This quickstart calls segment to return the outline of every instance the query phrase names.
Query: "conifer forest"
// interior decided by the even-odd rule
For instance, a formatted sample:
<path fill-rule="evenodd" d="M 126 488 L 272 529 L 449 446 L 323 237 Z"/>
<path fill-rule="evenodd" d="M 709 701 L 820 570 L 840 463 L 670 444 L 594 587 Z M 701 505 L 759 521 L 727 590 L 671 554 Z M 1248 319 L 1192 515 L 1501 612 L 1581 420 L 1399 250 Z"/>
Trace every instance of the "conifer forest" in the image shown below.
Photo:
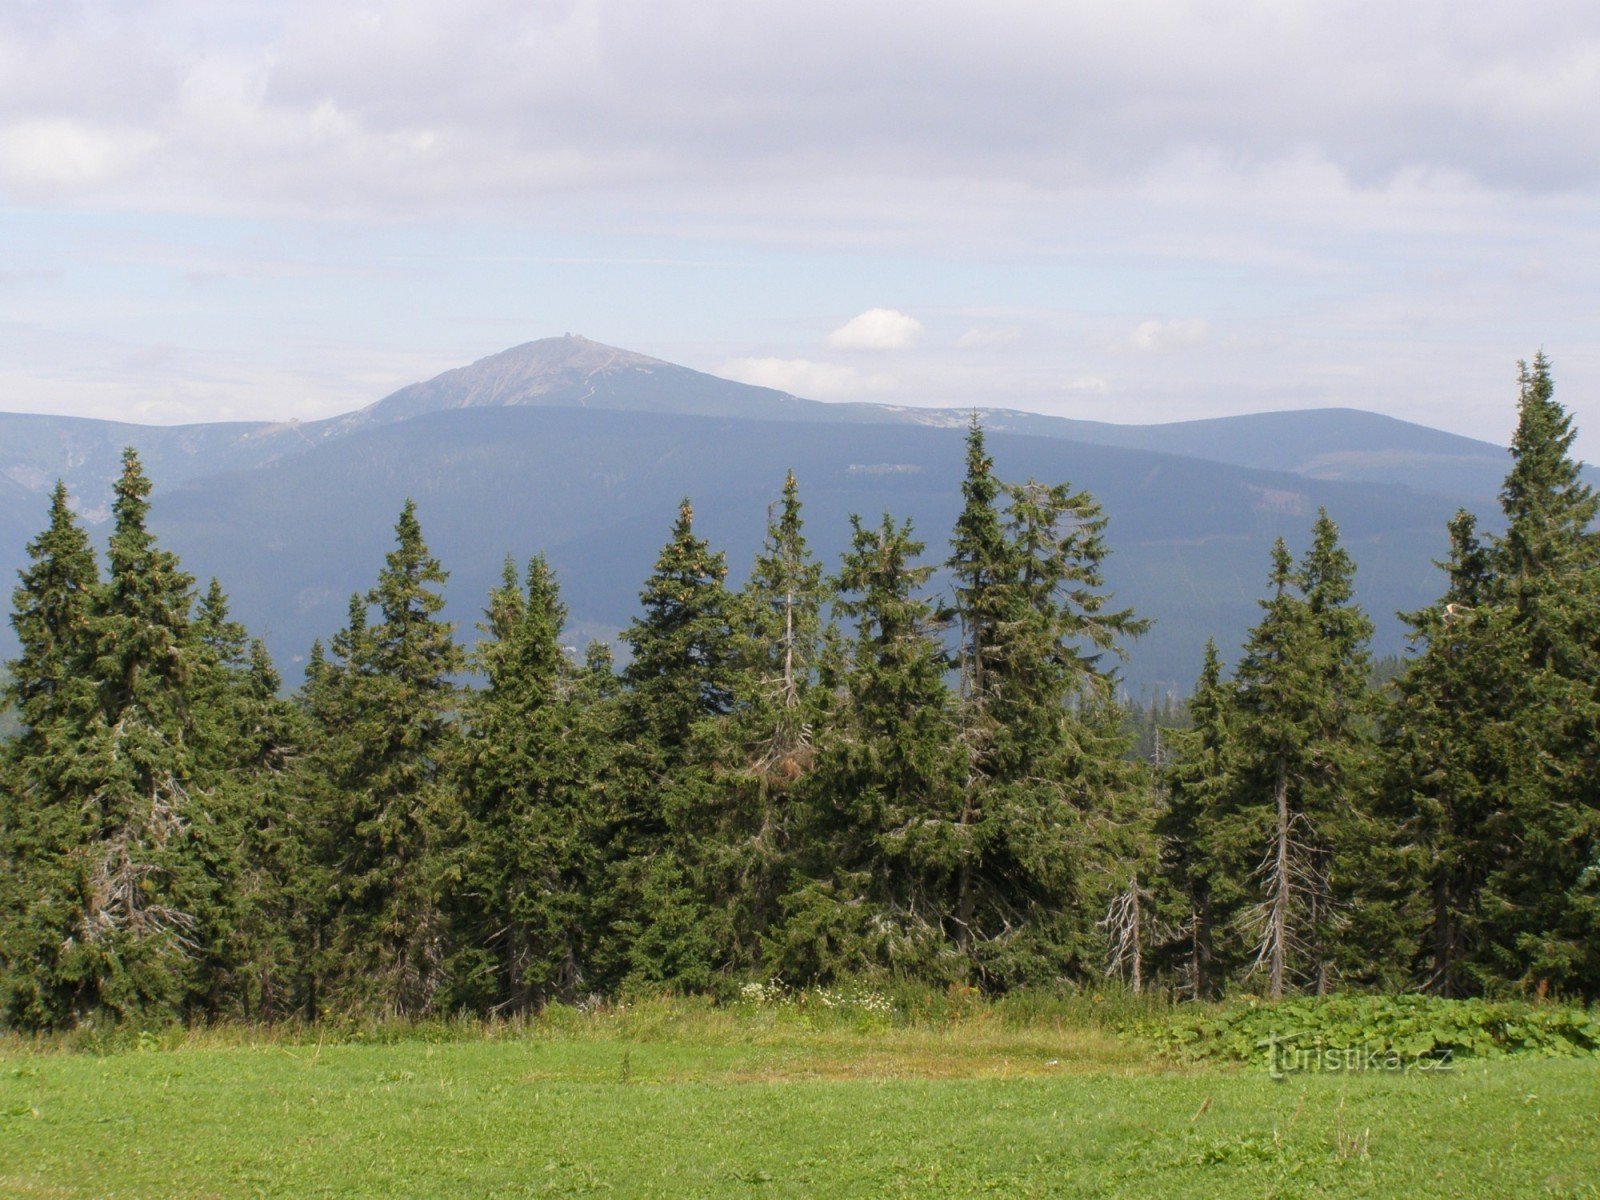
<path fill-rule="evenodd" d="M 291 692 L 214 580 L 202 587 L 149 532 L 150 479 L 127 451 L 102 555 L 58 484 L 12 599 L 19 649 L 4 686 L 15 724 L 0 750 L 0 1023 L 25 1031 L 148 1017 L 198 1022 L 511 1013 L 641 989 L 725 995 L 754 980 L 807 986 L 884 977 L 999 992 L 1105 981 L 1189 998 L 1359 991 L 1600 996 L 1600 507 L 1571 452 L 1575 432 L 1542 355 L 1521 370 L 1517 427 L 1493 530 L 1463 511 L 1452 521 L 1435 604 L 1406 615 L 1412 646 L 1400 671 L 1377 672 L 1334 513 L 1320 513 L 1300 558 L 1280 543 L 1261 567 L 1259 617 L 1242 647 L 1207 645 L 1185 715 L 1138 750 L 1117 669 L 1148 623 L 1109 594 L 1102 571 L 1115 546 L 1115 516 L 1064 481 L 1008 480 L 975 421 L 967 434 L 962 510 L 952 531 L 915 530 L 892 514 L 856 516 L 842 561 L 821 563 L 807 547 L 802 480 L 786 479 L 745 585 L 730 588 L 725 558 L 696 534 L 691 503 L 661 517 L 667 536 L 619 655 L 568 646 L 559 581 L 542 558 L 508 558 L 470 651 L 439 615 L 448 578 L 409 502 L 395 523 L 393 548 Z"/>

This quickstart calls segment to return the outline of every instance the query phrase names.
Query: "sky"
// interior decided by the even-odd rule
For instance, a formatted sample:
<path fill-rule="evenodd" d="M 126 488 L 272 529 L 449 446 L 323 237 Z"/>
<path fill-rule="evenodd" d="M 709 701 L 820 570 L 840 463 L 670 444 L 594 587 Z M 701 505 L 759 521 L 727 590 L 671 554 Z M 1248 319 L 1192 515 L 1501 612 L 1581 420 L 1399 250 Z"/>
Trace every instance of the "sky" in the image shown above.
<path fill-rule="evenodd" d="M 313 418 L 360 407 L 405 384 L 518 343 L 567 332 L 816 399 L 1020 409 L 1137 423 L 1290 408 L 1358 406 L 1504 444 L 1515 421 L 1516 361 L 1544 350 L 1589 459 L 1600 454 L 1600 9 L 1592 0 L 1504 1 L 1082 0 L 404 0 L 368 4 L 303 0 L 6 0 L 0 7 L 0 408 L 154 422 Z"/>

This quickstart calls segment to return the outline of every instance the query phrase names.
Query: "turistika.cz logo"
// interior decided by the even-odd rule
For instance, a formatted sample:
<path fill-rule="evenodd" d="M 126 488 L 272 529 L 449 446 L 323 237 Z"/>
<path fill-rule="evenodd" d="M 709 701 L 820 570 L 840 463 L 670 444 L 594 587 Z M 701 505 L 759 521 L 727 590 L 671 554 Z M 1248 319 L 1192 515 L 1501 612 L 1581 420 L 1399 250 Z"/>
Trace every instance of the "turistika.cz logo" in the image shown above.
<path fill-rule="evenodd" d="M 1356 1047 L 1330 1045 L 1320 1040 L 1300 1045 L 1297 1034 L 1280 1035 L 1275 1033 L 1255 1044 L 1266 1052 L 1269 1074 L 1274 1078 L 1284 1078 L 1295 1073 L 1356 1073 L 1373 1071 L 1400 1072 L 1409 1070 L 1424 1071 L 1449 1071 L 1453 1069 L 1453 1052 L 1447 1048 L 1435 1049 L 1423 1054 L 1405 1055 L 1392 1048 Z"/>

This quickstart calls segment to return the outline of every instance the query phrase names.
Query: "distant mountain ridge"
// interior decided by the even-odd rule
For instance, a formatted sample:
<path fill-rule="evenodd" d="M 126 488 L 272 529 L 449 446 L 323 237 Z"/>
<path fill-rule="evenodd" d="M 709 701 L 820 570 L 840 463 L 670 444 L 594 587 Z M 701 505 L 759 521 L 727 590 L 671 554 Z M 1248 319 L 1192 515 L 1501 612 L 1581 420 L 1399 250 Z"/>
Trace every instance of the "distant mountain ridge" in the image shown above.
<path fill-rule="evenodd" d="M 361 410 L 318 422 L 156 426 L 0 413 L 0 565 L 20 566 L 25 542 L 41 527 L 49 485 L 64 476 L 88 520 L 103 523 L 122 445 L 137 445 L 156 484 L 155 524 L 196 574 L 217 575 L 234 594 L 239 612 L 287 664 L 339 625 L 348 593 L 371 583 L 401 498 L 416 494 L 434 550 L 453 571 L 452 610 L 468 629 L 504 554 L 550 550 L 562 570 L 576 625 L 604 636 L 623 624 L 680 495 L 690 493 L 709 530 L 725 538 L 736 570 L 759 539 L 762 518 L 786 467 L 799 470 L 814 542 L 829 557 L 842 547 L 846 513 L 910 515 L 937 561 L 957 499 L 965 411 L 819 402 L 731 381 L 572 335 L 523 344 L 394 392 Z M 1288 412 L 1149 426 L 1124 426 L 991 408 L 982 412 L 1002 476 L 1064 479 L 1093 488 L 1111 516 L 1112 580 L 1126 601 L 1158 619 L 1157 632 L 1135 649 L 1128 679 L 1143 686 L 1187 686 L 1207 633 L 1226 647 L 1251 619 L 1272 536 L 1300 537 L 1320 503 L 1345 525 L 1361 570 L 1362 593 L 1381 625 L 1380 649 L 1399 648 L 1393 609 L 1425 603 L 1439 588 L 1429 561 L 1443 550 L 1445 518 L 1460 504 L 1487 514 L 1509 461 L 1505 449 L 1355 409 Z"/>
<path fill-rule="evenodd" d="M 307 450 L 335 437 L 433 412 L 482 407 L 584 408 L 768 421 L 965 427 L 971 411 L 857 403 L 825 403 L 733 381 L 570 334 L 524 343 L 400 389 L 357 411 L 313 422 L 242 422 L 152 426 L 79 418 L 0 412 L 0 477 L 29 492 L 44 492 L 57 477 L 65 478 L 90 513 L 98 507 L 91 497 L 109 488 L 122 446 L 134 444 L 160 479 L 169 483 L 204 474 L 253 467 Z M 1504 448 L 1366 411 L 1350 409 L 1298 410 L 1150 425 L 1121 425 L 998 408 L 979 409 L 987 429 L 1187 456 L 1326 479 L 1396 483 L 1439 494 L 1493 496 L 1508 465 Z"/>

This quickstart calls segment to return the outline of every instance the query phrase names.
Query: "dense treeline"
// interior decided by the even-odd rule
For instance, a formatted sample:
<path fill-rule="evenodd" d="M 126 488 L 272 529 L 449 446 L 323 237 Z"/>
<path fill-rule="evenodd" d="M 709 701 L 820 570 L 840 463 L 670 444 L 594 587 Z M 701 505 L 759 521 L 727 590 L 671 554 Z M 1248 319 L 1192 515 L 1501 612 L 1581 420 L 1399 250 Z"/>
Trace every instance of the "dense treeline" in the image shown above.
<path fill-rule="evenodd" d="M 1415 652 L 1375 690 L 1368 617 L 1352 601 L 1355 568 L 1326 512 L 1298 561 L 1280 541 L 1272 554 L 1259 618 L 1230 673 L 1212 644 L 1178 730 L 1129 716 L 1119 701 L 1115 666 L 1147 622 L 1114 604 L 1103 583 L 1106 518 L 1090 496 L 1059 484 L 1002 482 L 976 425 L 968 433 L 963 507 L 945 554 L 931 554 L 906 522 L 853 518 L 849 548 L 831 576 L 810 552 L 792 475 L 744 587 L 729 588 L 725 560 L 697 536 L 686 500 L 643 590 L 620 673 L 603 644 L 570 654 L 558 582 L 543 559 L 507 563 L 468 656 L 439 616 L 446 579 L 408 502 L 383 568 L 288 699 L 262 645 L 235 622 L 215 580 L 202 592 L 147 530 L 149 484 L 133 451 L 125 455 L 104 571 L 59 484 L 13 599 L 20 649 L 4 688 L 21 726 L 0 757 L 0 1013 L 14 1027 L 54 1027 L 145 1013 L 195 1019 L 506 1011 L 638 987 L 713 991 L 772 976 L 802 984 L 875 973 L 992 989 L 1079 983 L 1106 974 L 1185 995 L 1416 987 L 1451 995 L 1520 989 L 1600 995 L 1600 806 L 1596 806 L 1600 566 L 1592 496 L 1569 452 L 1574 435 L 1542 356 L 1524 369 L 1502 536 L 1483 538 L 1466 512 L 1452 521 L 1443 595 L 1408 619 Z M 942 565 L 947 595 L 926 586 Z"/>

